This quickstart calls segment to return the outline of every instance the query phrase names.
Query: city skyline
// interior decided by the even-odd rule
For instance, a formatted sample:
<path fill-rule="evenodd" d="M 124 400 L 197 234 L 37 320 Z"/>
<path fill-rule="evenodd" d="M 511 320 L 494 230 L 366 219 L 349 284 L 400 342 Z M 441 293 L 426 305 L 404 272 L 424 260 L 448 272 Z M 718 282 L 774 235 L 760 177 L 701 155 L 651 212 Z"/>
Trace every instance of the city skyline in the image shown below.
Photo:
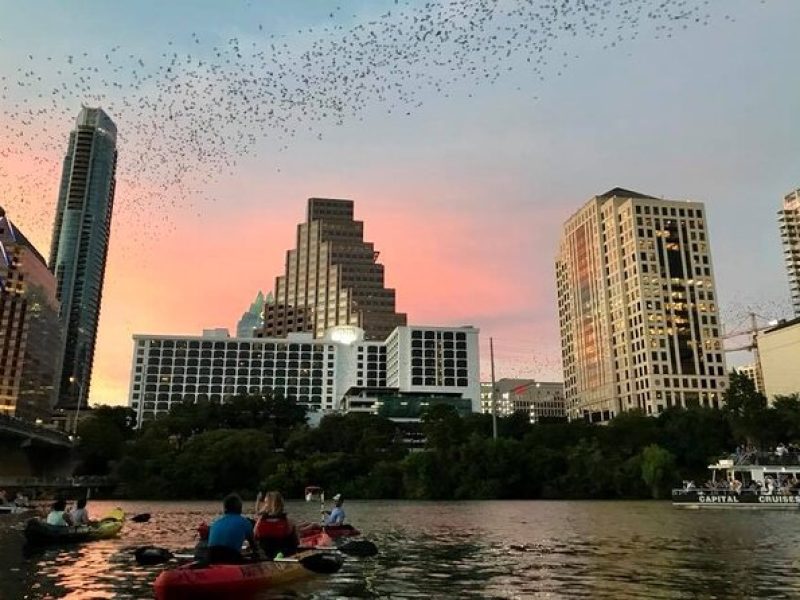
<path fill-rule="evenodd" d="M 790 3 L 772 2 L 755 6 L 733 1 L 728 10 L 735 18 L 675 35 L 680 42 L 656 40 L 653 29 L 620 47 L 604 50 L 590 41 L 578 40 L 568 49 L 578 55 L 558 77 L 553 71 L 544 80 L 511 76 L 492 87 L 457 88 L 424 97 L 425 104 L 410 115 L 388 114 L 377 105 L 342 127 L 326 127 L 324 140 L 302 135 L 281 152 L 271 143 L 261 143 L 227 176 L 207 187 L 218 201 L 148 211 L 131 199 L 131 181 L 121 182 L 117 197 L 121 218 L 114 224 L 91 402 L 125 403 L 132 332 L 197 331 L 205 327 L 233 325 L 258 288 L 268 291 L 291 243 L 301 199 L 317 195 L 353 198 L 357 202 L 367 238 L 374 241 L 387 268 L 387 286 L 397 290 L 397 309 L 415 323 L 475 323 L 485 337 L 494 336 L 501 376 L 558 378 L 558 339 L 553 266 L 561 224 L 593 193 L 619 185 L 669 197 L 703 200 L 708 211 L 722 312 L 737 313 L 754 302 L 775 319 L 788 304 L 789 295 L 775 214 L 786 191 L 797 187 L 798 124 L 794 119 L 800 88 L 781 65 L 800 8 Z M 0 28 L 0 65 L 9 75 L 31 63 L 19 39 L 54 54 L 74 40 L 64 24 L 87 18 L 88 9 L 68 14 L 54 3 L 45 10 L 19 7 Z M 47 222 L 53 214 L 58 182 L 49 180 L 45 189 L 27 176 L 36 169 L 35 153 L 11 156 L 0 173 L 3 202 L 40 250 L 47 250 Z M 206 5 L 188 16 L 174 44 L 175 50 L 192 50 L 192 30 L 208 37 L 225 21 L 237 35 L 255 37 L 259 21 L 292 44 L 303 44 L 295 30 L 321 21 L 314 9 L 241 7 L 241 15 L 226 21 L 217 9 Z M 88 50 L 102 56 L 103 48 L 151 46 L 166 51 L 164 43 L 147 34 L 141 41 L 120 33 L 102 9 L 90 17 L 112 25 L 98 33 Z M 347 23 L 366 23 L 393 2 L 359 5 Z M 127 24 L 145 23 L 148 6 L 122 8 Z M 64 141 L 70 125 L 66 120 L 47 133 Z M 748 98 L 741 99 L 742 75 L 748 77 Z M 111 113 L 123 131 L 127 115 Z M 208 273 L 226 273 L 222 286 Z M 195 265 L 188 250 L 204 252 Z M 50 170 L 62 157 L 48 155 Z M 27 18 L 33 9 L 44 18 Z M 271 10 L 278 18 L 263 18 Z"/>

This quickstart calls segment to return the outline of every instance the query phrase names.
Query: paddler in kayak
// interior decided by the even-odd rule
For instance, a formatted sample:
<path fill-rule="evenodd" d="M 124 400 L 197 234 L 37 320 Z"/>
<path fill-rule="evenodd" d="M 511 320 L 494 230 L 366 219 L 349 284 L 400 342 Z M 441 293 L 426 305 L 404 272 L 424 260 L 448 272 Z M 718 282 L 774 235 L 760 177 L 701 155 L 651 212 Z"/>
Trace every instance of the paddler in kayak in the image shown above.
<path fill-rule="evenodd" d="M 73 524 L 72 523 L 70 516 L 66 511 L 66 501 L 62 499 L 58 499 L 52 504 L 51 509 L 47 516 L 46 521 L 48 525 L 60 527 L 67 527 Z"/>
<path fill-rule="evenodd" d="M 90 521 L 89 514 L 86 508 L 87 501 L 86 498 L 79 498 L 76 503 L 76 508 L 72 510 L 69 514 L 71 522 L 76 526 L 83 525 L 89 525 Z"/>
<path fill-rule="evenodd" d="M 332 511 L 323 511 L 323 514 L 326 515 L 324 523 L 325 526 L 338 525 L 343 525 L 346 517 L 345 513 L 342 507 L 343 503 L 343 499 L 341 494 L 337 494 L 333 497 L 334 503 L 334 507 Z"/>
<path fill-rule="evenodd" d="M 293 522 L 288 519 L 285 510 L 284 500 L 279 491 L 269 491 L 265 496 L 264 503 L 259 517 L 254 529 L 255 538 L 262 551 L 270 560 L 279 557 L 286 557 L 296 553 L 299 545 L 299 540 L 296 528 Z"/>
<path fill-rule="evenodd" d="M 208 558 L 210 563 L 236 564 L 245 562 L 240 552 L 245 539 L 253 553 L 258 558 L 259 552 L 258 546 L 254 542 L 252 522 L 241 515 L 242 509 L 242 499 L 236 494 L 230 494 L 223 501 L 224 514 L 213 522 L 210 527 L 208 542 Z"/>

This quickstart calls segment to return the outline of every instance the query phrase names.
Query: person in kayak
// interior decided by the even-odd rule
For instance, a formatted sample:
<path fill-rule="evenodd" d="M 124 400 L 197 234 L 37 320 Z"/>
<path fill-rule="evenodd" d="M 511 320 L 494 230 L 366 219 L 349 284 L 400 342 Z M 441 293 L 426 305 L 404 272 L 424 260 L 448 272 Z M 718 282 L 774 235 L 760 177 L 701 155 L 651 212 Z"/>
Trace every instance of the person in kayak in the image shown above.
<path fill-rule="evenodd" d="M 336 494 L 333 498 L 334 502 L 334 506 L 333 510 L 329 512 L 325 511 L 326 516 L 324 524 L 325 526 L 338 525 L 343 525 L 346 517 L 345 513 L 342 507 L 343 501 L 341 494 Z"/>
<path fill-rule="evenodd" d="M 280 492 L 271 491 L 266 493 L 262 510 L 254 529 L 255 538 L 265 556 L 271 560 L 278 556 L 289 556 L 297 552 L 299 540 L 295 524 L 288 519 L 285 510 L 284 500 Z"/>
<path fill-rule="evenodd" d="M 71 522 L 76 526 L 81 525 L 89 525 L 90 521 L 88 512 L 86 508 L 87 501 L 86 498 L 79 498 L 76 503 L 76 508 L 72 510 L 69 514 Z"/>
<path fill-rule="evenodd" d="M 208 548 L 209 548 L 208 542 L 210 529 L 207 523 L 204 522 L 199 525 L 197 530 L 198 536 L 198 541 L 195 546 L 194 551 L 194 560 L 198 562 L 208 562 L 209 552 Z"/>
<path fill-rule="evenodd" d="M 72 523 L 70 516 L 66 511 L 66 500 L 60 499 L 54 502 L 51 507 L 51 511 L 47 514 L 46 522 L 48 525 L 60 527 L 67 527 L 73 524 Z"/>
<path fill-rule="evenodd" d="M 253 553 L 258 558 L 259 552 L 258 546 L 254 542 L 252 522 L 241 515 L 242 509 L 242 499 L 236 494 L 230 494 L 223 501 L 224 514 L 213 522 L 210 527 L 208 542 L 208 558 L 210 563 L 238 564 L 244 561 L 240 551 L 245 540 Z"/>

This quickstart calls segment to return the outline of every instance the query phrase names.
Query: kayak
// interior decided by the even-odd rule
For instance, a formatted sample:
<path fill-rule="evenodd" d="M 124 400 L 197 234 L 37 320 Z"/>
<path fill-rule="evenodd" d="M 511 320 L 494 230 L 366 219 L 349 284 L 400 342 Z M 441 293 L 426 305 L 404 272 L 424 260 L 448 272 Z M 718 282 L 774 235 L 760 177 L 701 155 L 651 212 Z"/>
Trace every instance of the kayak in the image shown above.
<path fill-rule="evenodd" d="M 311 576 L 315 573 L 303 566 L 299 561 L 314 557 L 324 557 L 329 556 L 313 551 L 299 553 L 288 559 L 237 564 L 217 564 L 204 566 L 194 563 L 161 572 L 154 582 L 155 596 L 157 600 L 174 600 L 212 598 L 244 598 L 251 597 L 269 588 L 297 581 Z"/>
<path fill-rule="evenodd" d="M 113 538 L 119 534 L 123 527 L 125 515 L 121 509 L 117 508 L 99 522 L 90 525 L 70 527 L 52 526 L 37 518 L 28 520 L 24 532 L 27 542 L 32 545 L 41 545 L 83 542 Z"/>
<path fill-rule="evenodd" d="M 306 523 L 298 527 L 298 534 L 301 540 L 322 534 L 326 534 L 329 538 L 336 539 L 342 537 L 353 537 L 361 535 L 360 531 L 351 525 L 347 524 L 339 525 L 331 525 L 323 526 L 318 524 Z"/>

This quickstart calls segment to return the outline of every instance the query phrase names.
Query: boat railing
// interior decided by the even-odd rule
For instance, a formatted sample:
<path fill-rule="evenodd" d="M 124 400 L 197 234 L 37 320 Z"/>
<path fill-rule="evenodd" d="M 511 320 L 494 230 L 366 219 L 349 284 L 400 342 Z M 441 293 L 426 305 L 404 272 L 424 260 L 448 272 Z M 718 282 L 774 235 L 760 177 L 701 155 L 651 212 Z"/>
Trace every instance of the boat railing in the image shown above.
<path fill-rule="evenodd" d="M 734 466 L 800 466 L 800 452 L 787 450 L 782 452 L 751 451 L 742 453 L 734 453 L 722 458 L 732 460 Z"/>

